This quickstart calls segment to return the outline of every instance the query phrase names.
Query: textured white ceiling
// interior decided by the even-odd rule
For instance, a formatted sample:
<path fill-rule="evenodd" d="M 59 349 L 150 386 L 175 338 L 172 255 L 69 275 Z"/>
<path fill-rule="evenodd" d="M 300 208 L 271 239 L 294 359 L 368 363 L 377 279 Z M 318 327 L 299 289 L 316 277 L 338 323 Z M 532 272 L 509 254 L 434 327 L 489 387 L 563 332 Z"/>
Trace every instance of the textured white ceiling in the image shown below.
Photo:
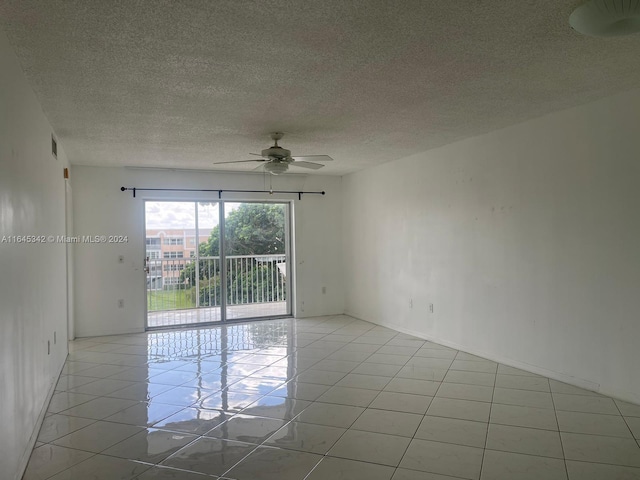
<path fill-rule="evenodd" d="M 317 173 L 342 174 L 395 159 L 639 86 L 640 82 L 640 35 L 616 38 L 589 38 L 573 32 L 567 23 L 570 12 L 580 2 L 564 0 L 345 0 L 306 1 L 280 0 L 88 1 L 21 0 L 0 2 L 0 27 L 6 32 L 47 115 L 73 164 L 157 166 L 209 169 L 215 161 L 240 160 L 270 145 L 269 131 L 287 132 L 281 144 L 296 154 L 329 154 L 336 160 Z M 237 170 L 251 169 L 254 164 L 240 164 Z"/>

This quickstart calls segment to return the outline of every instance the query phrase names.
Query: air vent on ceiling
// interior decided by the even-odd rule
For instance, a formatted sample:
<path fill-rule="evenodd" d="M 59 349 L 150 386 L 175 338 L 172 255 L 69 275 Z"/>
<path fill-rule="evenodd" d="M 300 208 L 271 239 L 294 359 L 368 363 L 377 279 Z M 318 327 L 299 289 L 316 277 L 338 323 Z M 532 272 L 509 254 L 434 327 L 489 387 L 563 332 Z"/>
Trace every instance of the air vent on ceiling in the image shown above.
<path fill-rule="evenodd" d="M 52 134 L 51 139 L 51 141 L 52 153 L 55 158 L 57 158 L 57 142 L 54 136 Z"/>

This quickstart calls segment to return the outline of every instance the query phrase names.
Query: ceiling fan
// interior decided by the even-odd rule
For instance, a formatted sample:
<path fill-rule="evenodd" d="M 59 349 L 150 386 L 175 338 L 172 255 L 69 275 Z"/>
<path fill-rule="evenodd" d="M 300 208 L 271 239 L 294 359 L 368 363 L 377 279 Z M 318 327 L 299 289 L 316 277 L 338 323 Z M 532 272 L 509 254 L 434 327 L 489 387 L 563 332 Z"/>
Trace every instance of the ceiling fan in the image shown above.
<path fill-rule="evenodd" d="M 255 162 L 261 163 L 256 169 L 262 169 L 274 175 L 282 174 L 288 170 L 289 166 L 299 167 L 317 170 L 323 167 L 323 164 L 312 162 L 306 160 L 312 160 L 325 162 L 334 160 L 330 156 L 324 155 L 291 156 L 291 151 L 278 145 L 278 141 L 285 135 L 280 132 L 273 132 L 270 138 L 274 140 L 274 145 L 269 148 L 262 150 L 260 154 L 251 153 L 259 158 L 254 159 L 222 162 L 217 162 L 213 164 L 225 164 Z"/>

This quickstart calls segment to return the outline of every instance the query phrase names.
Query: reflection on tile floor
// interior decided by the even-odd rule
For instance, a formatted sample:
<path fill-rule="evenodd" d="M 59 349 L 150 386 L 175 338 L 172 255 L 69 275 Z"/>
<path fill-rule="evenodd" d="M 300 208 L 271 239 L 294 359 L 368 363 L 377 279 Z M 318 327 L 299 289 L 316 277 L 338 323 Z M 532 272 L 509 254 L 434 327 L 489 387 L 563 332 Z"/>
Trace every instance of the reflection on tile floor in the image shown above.
<path fill-rule="evenodd" d="M 23 480 L 152 479 L 321 480 L 447 480 L 464 479 L 499 480 L 557 479 L 572 480 L 640 480 L 640 407 L 345 316 L 335 316 L 300 320 L 288 319 L 194 329 L 81 339 L 71 343 L 69 355 Z"/>

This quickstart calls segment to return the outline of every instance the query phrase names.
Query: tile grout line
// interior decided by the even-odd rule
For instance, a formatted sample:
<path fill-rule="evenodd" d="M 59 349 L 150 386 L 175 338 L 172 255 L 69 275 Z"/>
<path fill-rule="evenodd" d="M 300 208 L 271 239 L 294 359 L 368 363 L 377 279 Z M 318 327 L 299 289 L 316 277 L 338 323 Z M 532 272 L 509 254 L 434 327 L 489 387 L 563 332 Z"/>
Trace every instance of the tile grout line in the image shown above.
<path fill-rule="evenodd" d="M 364 409 L 363 410 L 342 434 L 336 441 L 332 446 L 323 456 L 323 457 L 314 467 L 304 478 L 308 478 L 311 474 L 318 466 L 324 458 L 328 457 L 333 458 L 343 458 L 341 457 L 333 457 L 329 456 L 329 452 L 339 441 L 351 428 L 357 421 L 366 411 L 369 407 L 375 400 L 384 390 L 381 389 L 372 401 L 368 405 L 364 407 L 359 407 Z M 381 345 L 362 361 L 355 367 L 349 373 L 353 372 L 359 366 L 366 362 L 366 359 L 371 357 L 374 354 L 379 351 L 382 347 L 387 345 L 390 341 L 397 337 L 397 334 L 390 339 L 385 343 Z M 399 467 L 402 457 L 398 463 L 398 466 L 394 467 L 394 472 L 393 476 Z M 371 462 L 362 462 L 367 463 L 374 465 L 378 465 L 389 466 L 384 464 L 378 464 Z M 411 439 L 405 450 L 405 454 L 408 448 L 411 441 Z M 349 344 L 353 343 L 353 339 L 352 341 L 346 344 L 344 348 Z M 394 375 L 385 386 L 394 378 L 396 378 Z M 356 338 L 362 337 L 364 335 L 362 334 Z M 358 429 L 354 431 L 359 431 Z M 368 330 L 369 331 L 372 329 Z M 320 403 L 322 402 L 317 402 Z M 423 417 L 424 419 L 424 414 Z M 414 435 L 415 437 L 415 432 Z M 403 455 L 404 457 L 404 452 Z"/>
<path fill-rule="evenodd" d="M 412 442 L 416 439 L 415 435 L 416 435 L 424 419 L 427 415 L 429 409 L 442 385 L 445 381 L 441 381 L 436 389 L 426 410 L 421 421 L 409 442 L 403 454 L 400 459 L 396 468 L 396 472 L 399 469 L 401 464 L 404 459 L 409 448 Z M 448 374 L 449 369 L 447 369 Z M 451 363 L 453 363 L 453 359 L 452 361 Z M 446 372 L 445 375 L 446 378 Z M 395 476 L 395 471 L 394 474 Z M 431 472 L 434 473 L 436 472 Z M 443 379 L 444 380 L 444 376 Z"/>
<path fill-rule="evenodd" d="M 491 417 L 495 392 L 497 377 L 497 373 L 498 367 L 496 367 L 496 380 L 494 380 L 493 391 L 492 389 L 491 405 L 489 413 L 489 416 L 487 424 L 487 430 L 485 436 L 484 444 L 481 463 L 479 477 L 477 478 L 482 479 L 482 472 L 484 467 L 484 463 L 485 455 L 487 450 L 487 446 L 489 431 L 491 424 Z"/>
<path fill-rule="evenodd" d="M 425 410 L 425 414 L 422 415 L 422 419 L 418 425 L 418 426 L 414 432 L 408 443 L 406 448 L 405 448 L 403 453 L 399 460 L 398 461 L 397 465 L 394 467 L 394 471 L 391 477 L 392 478 L 393 478 L 400 467 L 401 464 L 410 446 L 413 441 L 422 421 L 424 421 L 424 417 L 426 416 L 426 412 Z M 438 389 L 440 388 L 441 382 L 440 383 L 438 386 L 438 388 L 432 397 L 429 403 L 429 406 L 427 406 L 427 411 L 433 400 L 434 399 Z M 398 374 L 405 365 L 413 358 L 414 358 L 416 351 L 410 358 L 408 361 L 403 364 L 401 368 L 398 372 Z M 398 378 L 396 374 L 392 379 Z M 396 338 L 398 336 L 397 334 L 392 338 Z M 388 385 L 391 381 L 386 384 Z"/>
<path fill-rule="evenodd" d="M 625 423 L 631 435 L 631 436 L 635 441 L 638 446 L 639 449 L 640 447 L 640 439 L 635 436 L 633 431 L 629 425 L 629 424 L 626 418 L 622 413 L 617 403 L 614 398 L 614 403 L 622 419 Z"/>
<path fill-rule="evenodd" d="M 330 451 L 351 428 L 351 427 L 357 420 L 365 412 L 368 407 L 364 407 L 363 410 L 354 420 L 344 431 L 322 457 L 314 466 L 305 476 L 303 480 L 308 478 L 318 467 L 323 460 L 328 457 L 331 458 L 342 458 L 340 457 L 330 457 L 329 454 Z M 352 372 L 366 361 L 366 358 L 368 358 L 376 352 L 382 347 L 380 346 L 375 350 L 367 357 L 351 370 L 347 374 Z M 312 402 L 307 408 L 311 407 L 315 403 L 323 403 L 317 400 L 323 395 L 320 395 L 317 399 Z M 353 342 L 353 340 L 344 345 L 340 350 L 341 350 Z M 290 421 L 293 421 L 304 412 L 300 412 L 295 418 Z M 370 331 L 376 327 L 372 327 L 366 331 Z M 359 338 L 364 335 L 362 334 L 355 338 Z M 369 405 L 376 399 L 374 398 Z M 328 392 L 332 387 L 331 387 L 326 391 Z M 342 377 L 343 379 L 346 375 Z M 336 384 L 332 385 L 335 386 Z"/>
<path fill-rule="evenodd" d="M 264 446 L 265 442 L 269 440 L 272 436 L 276 434 L 278 432 L 274 432 L 274 433 L 264 440 L 264 441 L 255 447 L 257 448 L 253 450 L 234 465 L 229 469 L 222 474 L 223 476 L 230 472 L 231 470 L 237 466 L 256 450 L 259 446 Z M 298 417 L 306 410 L 311 407 L 314 403 L 323 403 L 321 402 L 317 402 L 317 399 L 313 401 L 311 401 L 311 403 L 300 412 L 289 420 L 286 422 L 289 422 L 280 428 L 284 428 L 287 424 L 292 422 Z M 312 471 L 316 469 L 320 463 L 328 454 L 329 449 L 326 453 L 322 455 L 320 459 L 312 468 L 304 478 L 306 478 L 310 475 Z M 350 427 L 346 429 L 345 430 L 342 434 L 336 441 L 334 444 L 338 442 L 340 438 L 346 434 Z M 358 417 L 367 409 L 365 408 L 361 413 L 354 421 L 351 425 L 356 422 Z M 319 341 L 326 337 L 326 336 L 332 334 L 330 333 L 321 338 L 315 341 Z M 326 391 L 328 391 L 334 386 L 338 383 L 334 384 L 334 385 L 330 386 L 329 390 Z M 346 374 L 341 377 L 341 379 L 345 377 L 347 375 Z M 336 351 L 338 351 L 345 347 L 341 347 L 341 348 Z M 328 357 L 324 357 L 321 361 L 327 358 Z M 309 371 L 310 368 L 305 369 Z M 298 451 L 293 449 L 292 449 L 294 451 Z M 290 379 L 292 380 L 288 380 L 291 381 L 294 379 Z M 312 344 L 314 343 L 316 342 L 312 342 Z M 346 346 L 348 343 L 344 345 Z M 336 352 L 332 352 L 332 354 L 334 353 Z M 343 372 L 339 372 L 337 373 L 341 373 Z M 245 408 L 249 408 L 249 405 L 248 407 Z M 287 382 L 284 383 L 288 383 L 288 381 Z M 298 376 L 294 377 L 295 378 Z M 338 382 L 340 381 L 339 379 Z M 284 397 L 287 398 L 289 397 Z"/>
<path fill-rule="evenodd" d="M 551 394 L 551 398 L 553 406 L 554 414 L 556 422 L 558 429 L 558 435 L 560 439 L 560 444 L 562 452 L 563 457 L 563 461 L 565 468 L 565 472 L 567 479 L 569 479 L 569 475 L 567 462 L 566 455 L 564 449 L 564 442 L 561 435 L 560 426 L 558 419 L 557 411 L 555 406 L 555 402 L 553 394 L 551 391 L 551 386 L 549 381 L 549 386 Z"/>
<path fill-rule="evenodd" d="M 329 332 L 324 332 L 322 337 L 317 338 L 317 339 L 301 348 L 308 346 L 312 348 L 314 343 L 325 340 L 324 341 L 337 344 L 342 343 L 342 345 L 336 350 L 332 350 L 329 354 L 308 367 L 300 371 L 290 379 L 286 379 L 283 383 L 271 391 L 260 395 L 252 404 L 269 395 L 274 391 L 284 385 L 295 380 L 300 373 L 311 370 L 312 366 L 324 360 L 331 360 L 337 362 L 343 361 L 346 362 L 351 360 L 336 360 L 327 358 L 343 350 L 347 350 L 350 345 L 358 345 L 363 344 L 355 341 L 376 328 L 372 326 L 364 332 L 360 333 L 354 338 L 347 342 L 343 342 L 336 340 L 327 339 L 328 336 L 335 335 L 341 335 L 353 337 L 353 333 L 336 333 L 357 321 L 353 320 L 345 324 L 327 326 L 327 328 L 334 328 Z M 348 430 L 352 430 L 352 427 L 355 423 L 370 406 L 381 393 L 385 392 L 384 388 L 394 379 L 398 378 L 402 378 L 406 380 L 421 380 L 418 378 L 412 379 L 410 378 L 398 377 L 399 370 L 393 377 L 387 377 L 386 375 L 364 374 L 358 374 L 361 375 L 370 375 L 376 377 L 390 378 L 382 389 L 366 388 L 366 390 L 376 391 L 377 393 L 371 402 L 364 406 L 363 410 L 334 443 L 331 448 L 345 435 Z M 386 346 L 400 335 L 400 333 L 396 332 L 391 338 L 387 338 L 385 343 L 381 344 L 366 344 L 369 345 L 374 345 L 378 348 L 368 353 L 370 354 L 362 360 L 352 361 L 358 364 L 346 372 L 332 372 L 342 374 L 341 378 L 329 387 L 327 391 L 334 387 L 348 375 L 354 374 L 354 370 L 358 368 L 365 363 L 372 363 L 365 361 L 381 349 Z M 48 411 L 48 416 L 53 415 L 60 415 L 75 418 L 86 418 L 84 417 L 76 417 L 66 414 L 65 412 L 76 407 L 92 401 L 99 398 L 109 399 L 110 398 L 119 398 L 117 397 L 110 397 L 111 394 L 138 384 L 148 384 L 148 378 L 144 382 L 131 381 L 131 385 L 122 388 L 108 394 L 100 395 L 91 395 L 96 397 L 68 408 L 60 412 L 54 412 Z M 121 374 L 125 372 L 139 367 L 144 368 L 144 365 L 128 365 L 105 363 L 97 363 L 86 369 L 89 370 L 101 366 L 113 366 L 128 367 L 122 372 L 117 373 L 104 377 L 89 377 L 81 374 L 84 369 L 79 372 L 74 372 L 80 374 L 78 375 L 63 374 L 69 376 L 75 376 L 93 378 L 97 381 L 110 379 L 120 381 L 120 379 L 111 379 L 110 377 Z M 438 382 L 438 385 L 430 401 L 426 412 L 422 415 L 422 419 L 409 441 L 408 445 L 395 468 L 394 473 L 400 468 L 400 464 L 404 458 L 412 441 L 416 439 L 416 434 L 419 429 L 419 426 L 428 414 L 428 410 L 441 389 L 443 383 L 445 383 L 443 378 L 443 381 Z M 188 346 L 182 345 L 177 348 L 173 348 L 169 358 L 180 358 L 186 352 L 194 348 L 193 346 Z M 481 466 L 480 475 L 482 475 L 482 469 L 484 465 L 484 459 L 487 448 L 488 436 L 488 432 L 491 422 L 491 414 L 492 410 L 490 409 L 490 416 L 487 422 L 487 432 L 485 436 L 483 451 L 483 456 Z M 633 433 L 626 418 L 622 413 L 618 404 L 614 402 L 617 410 L 625 423 L 637 445 L 640 447 L 640 443 L 638 439 L 634 437 Z M 308 402 L 310 404 L 289 420 L 282 420 L 286 423 L 281 428 L 292 422 L 308 408 L 315 403 L 319 403 L 317 398 Z M 200 439 L 212 437 L 205 437 L 205 434 L 196 434 L 195 438 L 190 442 L 168 456 L 167 458 L 169 458 L 178 452 L 194 443 Z M 106 418 L 102 419 L 86 419 L 92 421 L 93 423 L 77 430 L 72 431 L 61 437 L 60 438 L 88 427 L 96 422 L 100 422 L 117 423 L 123 425 L 135 425 L 126 423 L 122 424 L 118 422 L 109 422 Z M 556 407 L 553 392 L 549 390 L 551 398 L 559 436 L 561 437 L 560 432 L 560 428 L 558 418 L 558 411 Z M 492 408 L 495 403 L 495 391 L 497 387 L 497 377 L 498 373 L 497 370 L 494 374 L 494 379 L 493 383 L 491 401 L 485 403 L 490 403 L 491 407 Z M 238 462 L 231 467 L 226 473 L 243 461 L 258 448 L 265 445 L 264 444 L 273 434 L 272 435 L 259 444 Z M 451 366 L 455 361 L 455 357 L 451 361 L 451 363 L 445 374 L 445 376 L 451 371 L 461 372 L 482 373 L 488 373 L 486 372 L 479 372 L 472 370 L 462 370 L 452 369 Z M 428 343 L 422 339 L 422 346 L 412 354 L 407 356 L 410 358 L 404 363 L 402 368 L 415 358 L 417 353 Z M 269 368 L 272 364 L 267 365 L 262 365 L 260 369 L 245 376 L 242 378 L 251 378 L 262 370 Z M 615 416 L 615 414 L 611 414 L 594 412 L 584 412 L 573 410 L 566 410 L 569 412 L 574 412 L 584 414 L 607 415 Z M 130 436 L 117 442 L 113 445 L 103 450 L 103 452 L 119 444 L 128 440 L 132 437 L 139 434 L 141 432 L 137 432 Z M 565 458 L 564 445 L 560 437 L 563 457 L 565 465 L 565 472 L 568 479 L 568 474 L 567 459 Z M 328 456 L 329 449 L 315 465 L 305 477 L 308 477 L 318 466 L 323 459 Z M 114 458 L 122 458 L 114 456 L 108 455 L 101 452 L 97 453 L 93 452 L 87 452 L 93 455 L 79 464 L 89 460 L 97 455 L 103 455 Z M 181 410 L 170 415 L 167 418 L 184 410 L 198 405 L 198 400 L 189 406 L 180 406 Z M 115 415 L 120 412 L 137 405 L 146 402 L 134 399 L 135 404 L 110 415 Z M 167 373 L 171 371 L 188 371 L 186 370 L 179 370 L 182 366 L 179 365 L 171 368 L 161 373 Z M 523 389 L 511 389 L 507 387 L 500 387 L 503 388 L 527 392 L 539 392 L 539 390 Z M 231 418 L 237 414 L 240 414 L 251 406 L 249 405 L 236 412 L 233 412 Z M 189 380 L 183 384 L 177 385 L 169 385 L 171 389 L 176 388 L 179 386 L 184 386 L 192 380 Z M 591 395 L 583 395 L 570 393 L 566 395 L 581 397 L 591 397 Z M 127 361 L 133 361 L 135 356 L 142 356 L 142 355 L 122 353 L 120 355 L 131 355 L 132 358 Z M 324 320 L 321 324 L 330 322 L 332 318 L 341 318 L 337 315 Z M 445 382 L 451 384 L 473 386 L 479 386 L 476 384 L 471 383 L 465 384 L 458 384 L 450 382 Z M 200 360 L 189 359 L 186 364 L 195 363 L 200 363 Z M 80 394 L 81 393 L 66 391 L 56 391 L 56 393 Z M 410 345 L 391 345 L 400 349 L 403 347 L 412 348 Z M 134 346 L 137 344 L 135 343 L 126 343 L 118 344 L 116 345 L 129 346 Z M 598 436 L 604 436 L 599 434 L 580 433 L 581 435 Z M 541 455 L 524 454 L 524 455 L 533 456 L 544 458 L 549 458 Z M 112 358 L 108 358 L 108 355 L 105 355 L 107 362 L 116 361 Z M 289 355 L 286 355 L 271 363 L 275 363 L 287 357 Z M 97 355 L 92 358 L 89 354 L 86 358 L 89 358 L 94 360 L 101 355 Z M 76 360 L 67 360 L 67 362 L 82 362 L 82 359 Z M 57 440 L 56 438 L 51 442 L 45 442 L 43 443 L 58 446 L 52 442 Z M 99 354 L 106 354 L 114 349 L 104 352 L 93 352 Z M 382 465 L 372 462 L 362 462 L 374 465 Z M 583 462 L 586 463 L 593 463 L 602 465 L 602 462 Z M 615 463 L 604 463 L 605 465 L 620 465 Z M 608 437 L 621 438 L 613 435 L 603 435 Z M 108 341 L 103 343 L 98 343 L 98 345 L 110 344 Z M 155 464 L 152 465 L 157 465 L 166 460 L 166 458 Z M 137 462 L 146 464 L 153 468 L 150 463 L 142 462 Z M 75 466 L 74 465 L 58 473 L 61 473 Z M 513 375 L 511 376 L 528 377 L 525 375 Z M 395 355 L 395 353 L 386 353 L 383 355 Z M 541 377 L 546 379 L 547 383 L 549 383 L 549 379 L 545 377 Z M 521 406 L 525 408 L 537 408 L 535 407 L 531 407 Z M 387 410 L 393 412 L 399 412 L 396 410 Z M 439 417 L 442 418 L 456 418 L 454 417 Z M 536 428 L 534 427 L 519 427 L 522 428 Z M 546 429 L 539 429 L 537 430 L 550 431 Z M 259 350 L 258 352 L 253 352 L 252 354 L 259 354 Z M 460 351 L 456 351 L 456 358 Z M 332 405 L 344 405 L 336 403 Z M 163 421 L 160 418 L 157 423 Z M 273 344 L 272 347 L 279 345 L 277 344 Z M 433 358 L 431 357 L 419 357 L 422 358 Z M 352 388 L 363 388 L 361 387 L 349 387 Z M 300 450 L 289 449 L 293 451 L 298 451 Z M 288 321 L 295 321 L 295 319 L 291 319 Z M 331 372 L 333 370 L 326 370 L 327 372 Z M 133 337 L 138 338 L 139 334 Z M 472 401 L 481 402 L 477 400 L 470 400 Z M 94 382 L 93 381 L 86 384 L 87 385 Z M 148 340 L 149 335 L 145 336 Z M 441 398 L 450 398 L 448 397 L 438 397 Z M 83 362 L 85 363 L 94 363 L 92 362 Z M 210 395 L 213 395 L 217 392 L 214 392 Z M 79 451 L 86 452 L 83 450 L 77 450 Z M 511 374 L 503 374 L 507 376 Z M 291 397 L 283 397 L 288 399 Z M 607 399 L 611 397 L 603 397 Z M 459 399 L 463 401 L 467 399 Z M 512 405 L 516 407 L 520 405 Z M 145 427 L 149 429 L 153 427 Z M 445 444 L 449 442 L 441 442 Z M 319 371 L 326 371 L 324 370 L 316 370 Z M 60 447 L 63 448 L 70 448 L 68 447 Z M 85 348 L 92 348 L 90 346 Z M 404 355 L 399 353 L 398 353 L 398 355 Z M 413 394 L 423 396 L 425 395 Z M 120 347 L 116 347 L 118 350 Z"/>

